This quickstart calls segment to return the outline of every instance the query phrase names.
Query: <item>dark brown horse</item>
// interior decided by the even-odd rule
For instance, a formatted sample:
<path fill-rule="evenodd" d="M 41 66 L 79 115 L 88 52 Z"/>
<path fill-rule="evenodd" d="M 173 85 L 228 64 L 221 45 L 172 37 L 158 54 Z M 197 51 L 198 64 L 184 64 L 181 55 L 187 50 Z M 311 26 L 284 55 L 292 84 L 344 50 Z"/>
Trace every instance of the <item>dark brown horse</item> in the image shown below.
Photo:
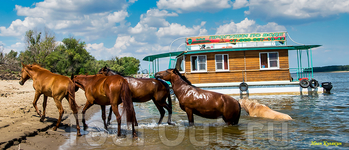
<path fill-rule="evenodd" d="M 165 110 L 162 108 L 166 108 L 169 113 L 169 115 L 167 123 L 171 125 L 174 125 L 171 123 L 172 107 L 172 103 L 168 84 L 164 81 L 151 78 L 142 78 L 124 77 L 128 82 L 131 91 L 132 99 L 133 102 L 146 102 L 152 99 L 154 103 L 159 111 L 161 116 L 158 122 L 159 125 L 161 123 L 165 113 Z M 120 74 L 106 67 L 101 68 L 98 73 L 106 76 L 119 75 L 121 75 Z M 112 110 L 110 108 L 110 112 L 108 118 L 108 125 L 111 119 L 111 112 Z M 168 105 L 166 102 L 166 97 L 168 100 Z M 136 125 L 138 125 L 137 120 L 136 121 Z"/>
<path fill-rule="evenodd" d="M 116 116 L 118 123 L 118 136 L 122 135 L 121 134 L 121 117 L 118 110 L 118 105 L 123 102 L 123 107 L 126 114 L 127 122 L 132 124 L 132 128 L 133 136 L 135 137 L 137 136 L 134 129 L 135 118 L 135 114 L 132 101 L 128 84 L 126 80 L 122 77 L 118 75 L 113 76 L 95 75 L 79 75 L 72 77 L 73 82 L 80 88 L 85 91 L 85 95 L 87 99 L 85 106 L 82 112 L 83 116 L 82 120 L 84 127 L 85 131 L 88 127 L 85 122 L 85 114 L 86 110 L 92 106 L 93 104 L 97 104 L 101 106 L 102 112 L 102 116 L 104 123 L 105 129 L 107 129 L 107 125 L 105 121 L 106 118 L 105 113 L 105 106 L 110 104 L 113 111 Z"/>
<path fill-rule="evenodd" d="M 241 107 L 238 101 L 231 97 L 230 96 L 214 92 L 203 90 L 199 88 L 195 87 L 188 81 L 186 77 L 182 76 L 177 69 L 167 69 L 169 70 L 159 72 L 155 74 L 155 77 L 163 79 L 171 82 L 173 90 L 179 101 L 181 109 L 185 111 L 187 114 L 190 126 L 194 125 L 194 121 L 193 114 L 199 115 L 199 116 L 212 119 L 222 117 L 225 122 L 229 125 L 231 124 L 233 125 L 238 124 L 239 119 L 241 111 Z"/>
<path fill-rule="evenodd" d="M 78 106 L 75 101 L 75 85 L 68 77 L 52 73 L 52 72 L 43 68 L 38 65 L 26 65 L 22 64 L 21 78 L 19 84 L 22 85 L 31 77 L 33 81 L 33 86 L 35 90 L 35 95 L 33 105 L 35 107 L 37 114 L 41 117 L 40 121 L 43 122 L 45 118 L 46 107 L 47 103 L 47 98 L 52 96 L 54 100 L 59 111 L 59 117 L 56 126 L 52 129 L 55 131 L 58 127 L 61 121 L 64 111 L 61 103 L 63 98 L 67 99 L 73 112 L 74 116 L 76 120 L 77 130 L 77 135 L 81 137 L 80 130 L 80 125 L 79 127 L 77 112 L 78 114 Z M 40 113 L 37 107 L 37 102 L 39 98 L 42 94 L 44 95 L 43 108 L 43 114 Z"/>

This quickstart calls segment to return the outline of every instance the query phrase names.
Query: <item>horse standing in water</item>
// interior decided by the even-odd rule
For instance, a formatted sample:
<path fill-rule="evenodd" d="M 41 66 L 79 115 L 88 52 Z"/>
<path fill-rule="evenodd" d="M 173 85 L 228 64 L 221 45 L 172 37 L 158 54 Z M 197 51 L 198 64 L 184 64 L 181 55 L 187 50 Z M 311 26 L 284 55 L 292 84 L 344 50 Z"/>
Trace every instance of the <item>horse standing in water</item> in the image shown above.
<path fill-rule="evenodd" d="M 127 122 L 132 124 L 132 128 L 133 136 L 137 137 L 134 127 L 135 121 L 135 114 L 131 97 L 130 92 L 127 81 L 119 75 L 112 76 L 96 75 L 77 75 L 72 77 L 73 82 L 80 88 L 85 91 L 85 95 L 87 100 L 82 112 L 83 116 L 82 120 L 84 127 L 85 131 L 88 127 L 85 122 L 85 114 L 86 110 L 92 106 L 93 104 L 97 104 L 101 106 L 102 112 L 102 118 L 104 122 L 105 129 L 107 129 L 107 125 L 105 121 L 106 118 L 105 113 L 105 106 L 110 104 L 113 111 L 116 116 L 118 123 L 118 136 L 122 135 L 121 134 L 121 117 L 118 110 L 118 105 L 123 102 L 123 107 L 126 114 Z"/>
<path fill-rule="evenodd" d="M 170 95 L 169 86 L 167 83 L 161 80 L 154 79 L 150 78 L 142 78 L 124 77 L 128 82 L 128 84 L 130 88 L 133 102 L 146 102 L 152 99 L 154 103 L 159 111 L 161 116 L 158 122 L 159 125 L 161 123 L 165 113 L 165 110 L 162 108 L 166 108 L 169 113 L 168 121 L 166 122 L 170 125 L 174 125 L 171 123 L 172 107 L 172 103 Z M 107 76 L 120 75 L 120 74 L 106 67 L 101 68 L 98 73 Z M 112 113 L 111 114 L 112 109 L 110 109 L 110 112 L 108 118 L 108 125 L 110 121 Z M 166 97 L 168 100 L 168 104 L 166 104 Z M 136 125 L 138 125 L 137 120 L 136 121 Z"/>
<path fill-rule="evenodd" d="M 230 96 L 214 92 L 203 90 L 199 88 L 195 87 L 188 81 L 186 77 L 182 76 L 177 69 L 167 69 L 166 71 L 162 71 L 155 74 L 155 78 L 160 78 L 171 82 L 173 90 L 179 101 L 181 109 L 185 111 L 187 114 L 190 126 L 194 125 L 194 121 L 193 114 L 199 115 L 199 116 L 207 118 L 214 119 L 221 117 L 228 125 L 232 124 L 233 125 L 238 124 L 241 112 L 241 107 L 238 101 L 231 97 Z"/>
<path fill-rule="evenodd" d="M 281 120 L 292 120 L 292 118 L 287 114 L 275 111 L 266 106 L 266 105 L 258 103 L 256 100 L 241 99 L 239 102 L 241 105 L 249 115 L 249 116 L 254 117 L 260 117 L 272 119 Z"/>
<path fill-rule="evenodd" d="M 59 117 L 56 125 L 52 130 L 56 131 L 61 121 L 64 111 L 62 105 L 62 99 L 65 98 L 67 99 L 73 112 L 74 116 L 76 120 L 77 136 L 81 136 L 77 113 L 78 113 L 78 106 L 75 101 L 75 85 L 68 77 L 56 74 L 53 73 L 35 64 L 31 65 L 26 65 L 22 64 L 21 78 L 19 84 L 22 85 L 29 79 L 32 78 L 33 82 L 33 86 L 35 90 L 35 95 L 33 105 L 36 110 L 37 114 L 41 117 L 40 121 L 43 122 L 45 118 L 46 107 L 47 103 L 47 98 L 52 96 L 54 100 L 59 111 Z M 43 114 L 40 113 L 37 107 L 37 102 L 39 98 L 44 93 L 43 110 Z"/>

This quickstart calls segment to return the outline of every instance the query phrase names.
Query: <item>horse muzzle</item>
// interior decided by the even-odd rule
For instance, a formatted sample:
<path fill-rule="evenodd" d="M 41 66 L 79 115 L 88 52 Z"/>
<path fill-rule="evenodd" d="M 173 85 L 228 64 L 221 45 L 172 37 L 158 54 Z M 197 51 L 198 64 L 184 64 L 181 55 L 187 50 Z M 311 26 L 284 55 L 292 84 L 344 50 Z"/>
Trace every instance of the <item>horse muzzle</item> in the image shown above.
<path fill-rule="evenodd" d="M 161 78 L 161 75 L 157 73 L 155 75 L 156 80 L 157 78 Z"/>

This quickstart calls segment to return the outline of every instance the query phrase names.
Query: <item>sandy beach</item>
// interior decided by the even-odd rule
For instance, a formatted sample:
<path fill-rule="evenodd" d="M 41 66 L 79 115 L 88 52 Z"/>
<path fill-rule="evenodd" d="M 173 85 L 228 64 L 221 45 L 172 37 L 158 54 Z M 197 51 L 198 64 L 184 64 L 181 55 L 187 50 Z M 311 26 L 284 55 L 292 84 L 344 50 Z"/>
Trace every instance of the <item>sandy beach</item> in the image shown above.
<path fill-rule="evenodd" d="M 75 125 L 75 121 L 70 121 L 73 117 L 67 100 L 63 98 L 62 102 L 65 113 L 64 113 L 62 122 L 58 130 L 53 132 L 52 128 L 55 124 L 59 115 L 58 110 L 52 98 L 48 98 L 48 102 L 46 112 L 46 118 L 44 122 L 39 122 L 40 118 L 36 112 L 33 106 L 34 92 L 32 80 L 28 80 L 23 86 L 19 85 L 19 80 L 0 80 L 0 135 L 0 149 L 23 149 L 27 150 L 36 149 L 57 149 L 69 138 L 67 134 L 72 132 L 76 134 Z M 80 90 L 76 92 L 76 101 L 79 106 L 84 106 L 86 99 L 84 95 L 84 91 Z M 95 112 L 100 110 L 100 106 L 94 105 L 86 113 L 87 117 Z M 41 96 L 37 103 L 39 110 L 42 110 L 43 95 Z M 82 130 L 81 118 L 80 114 L 80 125 Z M 81 112 L 83 107 L 80 107 L 79 112 Z"/>

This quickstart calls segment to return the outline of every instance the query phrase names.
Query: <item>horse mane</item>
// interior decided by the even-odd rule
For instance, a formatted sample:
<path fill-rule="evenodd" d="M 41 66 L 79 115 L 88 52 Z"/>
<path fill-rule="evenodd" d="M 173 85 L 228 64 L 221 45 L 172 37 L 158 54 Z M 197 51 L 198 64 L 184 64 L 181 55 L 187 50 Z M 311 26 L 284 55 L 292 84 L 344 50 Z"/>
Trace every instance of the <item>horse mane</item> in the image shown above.
<path fill-rule="evenodd" d="M 163 84 L 166 88 L 167 89 L 169 90 L 170 88 L 168 84 L 163 80 L 158 78 L 154 78 Z"/>
<path fill-rule="evenodd" d="M 196 86 L 193 85 L 192 84 L 185 76 L 181 75 L 181 74 L 176 68 L 172 71 L 175 72 L 173 73 L 177 75 L 188 84 L 194 87 Z"/>
<path fill-rule="evenodd" d="M 107 68 L 107 71 L 110 72 L 115 75 L 119 75 L 123 77 L 129 77 L 127 76 L 126 76 L 122 73 L 116 71 L 109 68 Z M 103 69 L 102 67 L 101 71 Z"/>
<path fill-rule="evenodd" d="M 31 65 L 31 68 L 35 67 L 36 68 L 42 70 L 48 71 L 52 73 L 51 71 L 47 69 L 42 67 L 40 64 L 34 63 Z"/>

